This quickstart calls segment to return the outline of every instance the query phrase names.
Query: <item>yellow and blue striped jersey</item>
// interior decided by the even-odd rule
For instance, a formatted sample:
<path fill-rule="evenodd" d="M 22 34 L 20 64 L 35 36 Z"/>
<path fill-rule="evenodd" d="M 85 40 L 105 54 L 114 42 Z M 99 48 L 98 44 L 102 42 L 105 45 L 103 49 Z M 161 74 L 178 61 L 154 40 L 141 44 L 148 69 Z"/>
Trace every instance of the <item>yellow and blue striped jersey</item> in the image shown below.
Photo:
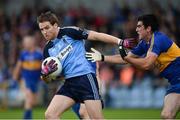
<path fill-rule="evenodd" d="M 175 76 L 175 79 L 179 79 L 180 82 L 180 49 L 169 37 L 168 37 L 164 34 L 160 32 L 156 31 L 152 36 L 151 41 L 148 43 L 147 43 L 143 40 L 141 40 L 137 47 L 134 48 L 131 52 L 136 55 L 141 56 L 146 56 L 147 52 L 150 51 L 154 53 L 158 56 L 156 60 L 155 65 L 159 70 L 162 76 L 170 80 L 171 78 L 172 80 Z M 174 69 L 179 70 L 179 71 L 175 71 Z"/>
<path fill-rule="evenodd" d="M 35 50 L 34 52 L 30 52 L 26 50 L 23 50 L 20 54 L 19 60 L 22 62 L 22 70 L 21 74 L 24 79 L 39 79 L 40 75 L 41 68 L 41 64 L 43 57 L 42 52 L 39 50 Z"/>

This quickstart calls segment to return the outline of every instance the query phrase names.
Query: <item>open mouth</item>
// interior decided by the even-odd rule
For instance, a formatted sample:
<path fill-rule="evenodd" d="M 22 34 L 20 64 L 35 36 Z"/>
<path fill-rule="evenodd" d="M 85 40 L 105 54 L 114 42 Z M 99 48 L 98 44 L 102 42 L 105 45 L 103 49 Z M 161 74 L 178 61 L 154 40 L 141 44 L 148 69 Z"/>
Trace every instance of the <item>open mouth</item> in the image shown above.
<path fill-rule="evenodd" d="M 45 38 L 48 38 L 48 35 L 45 35 Z"/>

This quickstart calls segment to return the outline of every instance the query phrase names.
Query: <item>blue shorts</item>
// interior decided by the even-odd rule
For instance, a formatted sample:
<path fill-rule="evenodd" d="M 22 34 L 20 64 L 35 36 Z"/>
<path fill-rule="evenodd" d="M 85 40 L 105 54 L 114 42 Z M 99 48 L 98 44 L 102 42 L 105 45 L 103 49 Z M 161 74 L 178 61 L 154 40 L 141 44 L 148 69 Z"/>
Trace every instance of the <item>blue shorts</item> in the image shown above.
<path fill-rule="evenodd" d="M 168 67 L 160 73 L 161 76 L 166 78 L 170 84 L 170 85 L 167 90 L 166 95 L 170 93 L 180 93 L 180 66 L 179 68 L 180 64 L 180 57 L 178 57 L 178 58 L 168 65 Z"/>
<path fill-rule="evenodd" d="M 25 84 L 26 88 L 30 89 L 33 93 L 37 93 L 38 89 L 39 82 L 40 80 L 24 79 L 25 80 Z"/>
<path fill-rule="evenodd" d="M 170 85 L 167 90 L 166 92 L 166 96 L 167 95 L 171 93 L 176 93 L 180 94 L 180 84 L 176 84 L 174 85 Z"/>
<path fill-rule="evenodd" d="M 77 103 L 82 103 L 86 100 L 101 100 L 101 97 L 99 93 L 99 88 L 98 83 L 96 77 L 96 75 L 92 73 L 91 73 L 84 75 L 75 77 L 67 79 L 66 79 L 64 84 L 56 94 L 59 95 L 63 95 L 71 98 Z"/>

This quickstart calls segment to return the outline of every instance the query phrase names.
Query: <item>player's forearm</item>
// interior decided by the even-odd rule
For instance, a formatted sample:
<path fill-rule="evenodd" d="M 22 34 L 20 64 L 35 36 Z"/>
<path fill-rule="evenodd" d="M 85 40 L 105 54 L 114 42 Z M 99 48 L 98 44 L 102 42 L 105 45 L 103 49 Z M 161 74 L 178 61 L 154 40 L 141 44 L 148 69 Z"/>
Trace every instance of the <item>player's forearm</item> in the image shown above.
<path fill-rule="evenodd" d="M 112 56 L 104 56 L 104 61 L 109 63 L 122 64 L 126 64 L 127 62 L 122 59 L 120 55 L 114 55 Z"/>
<path fill-rule="evenodd" d="M 12 77 L 14 80 L 18 80 L 20 74 L 21 68 L 17 66 L 16 65 L 15 71 L 14 69 Z"/>
<path fill-rule="evenodd" d="M 13 77 L 12 75 L 13 80 L 18 80 L 18 76 L 20 76 L 16 73 L 13 73 Z"/>
<path fill-rule="evenodd" d="M 149 70 L 151 67 L 149 63 L 148 63 L 146 58 L 137 58 L 126 56 L 124 59 L 124 60 L 138 68 L 145 70 Z"/>
<path fill-rule="evenodd" d="M 50 82 L 51 80 L 49 76 L 42 75 L 40 76 L 41 80 L 42 80 L 46 83 Z"/>
<path fill-rule="evenodd" d="M 88 40 L 91 40 L 100 41 L 108 43 L 117 44 L 118 45 L 121 40 L 121 39 L 118 38 L 104 33 L 94 32 L 96 31 L 90 31 L 89 33 Z"/>

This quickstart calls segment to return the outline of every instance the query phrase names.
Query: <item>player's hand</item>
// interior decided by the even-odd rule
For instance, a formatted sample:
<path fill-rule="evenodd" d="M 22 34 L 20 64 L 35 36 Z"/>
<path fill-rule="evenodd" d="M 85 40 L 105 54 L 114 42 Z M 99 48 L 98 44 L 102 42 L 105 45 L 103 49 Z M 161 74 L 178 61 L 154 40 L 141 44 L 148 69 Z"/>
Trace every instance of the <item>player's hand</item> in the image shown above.
<path fill-rule="evenodd" d="M 125 46 L 119 45 L 118 50 L 119 48 L 119 52 L 123 60 L 124 58 L 125 57 L 127 56 L 127 50 L 123 47 Z"/>
<path fill-rule="evenodd" d="M 103 56 L 100 52 L 93 48 L 90 49 L 94 52 L 86 52 L 86 58 L 91 61 L 93 62 L 100 61 L 104 61 L 104 54 Z"/>
<path fill-rule="evenodd" d="M 47 63 L 46 61 L 44 64 L 44 66 L 41 70 L 41 75 L 43 76 L 47 76 L 58 69 L 57 67 L 57 63 L 56 65 L 55 60 L 51 59 L 53 60 L 51 60 Z"/>
<path fill-rule="evenodd" d="M 64 80 L 64 77 L 60 76 L 55 77 L 57 76 L 55 76 L 51 77 L 53 76 L 45 75 L 41 75 L 41 80 L 42 80 L 46 83 L 48 83 L 52 81 L 53 80 Z"/>
<path fill-rule="evenodd" d="M 50 76 L 46 75 L 41 75 L 41 80 L 42 80 L 46 83 L 48 83 L 52 81 L 52 78 Z"/>
<path fill-rule="evenodd" d="M 135 47 L 138 43 L 137 39 L 133 38 L 127 38 L 123 40 L 122 39 L 119 43 L 119 46 L 123 46 L 125 48 L 131 49 Z"/>

